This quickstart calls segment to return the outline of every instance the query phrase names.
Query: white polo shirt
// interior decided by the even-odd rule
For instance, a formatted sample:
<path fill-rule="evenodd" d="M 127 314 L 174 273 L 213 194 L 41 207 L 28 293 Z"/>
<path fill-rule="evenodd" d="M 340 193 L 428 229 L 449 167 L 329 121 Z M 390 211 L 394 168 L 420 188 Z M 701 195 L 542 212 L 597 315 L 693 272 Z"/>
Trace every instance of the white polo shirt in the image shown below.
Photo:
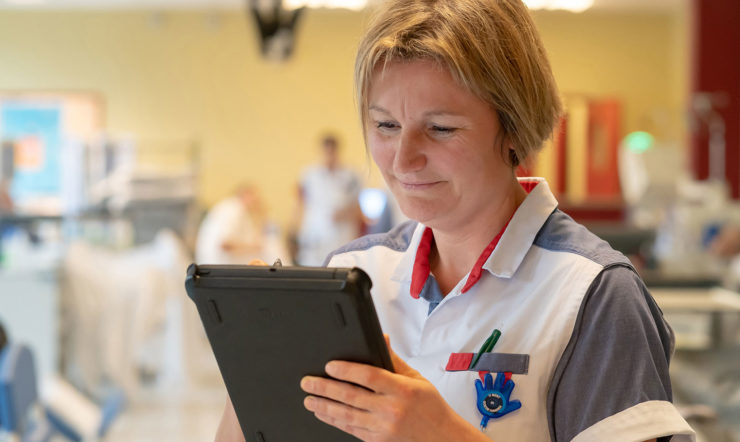
<path fill-rule="evenodd" d="M 373 280 L 372 296 L 382 327 L 397 354 L 432 382 L 455 411 L 497 441 L 642 441 L 669 435 L 675 441 L 694 441 L 694 433 L 673 406 L 668 366 L 673 347 L 673 336 L 660 311 L 627 259 L 556 208 L 558 204 L 544 179 L 521 180 L 530 193 L 517 210 L 491 254 L 480 259 L 480 280 L 475 268 L 444 297 L 428 268 L 428 253 L 433 236 L 430 229 L 411 220 L 388 233 L 361 238 L 329 255 L 329 267 L 361 267 Z M 502 333 L 492 351 L 471 368 L 469 363 L 495 328 Z"/>
<path fill-rule="evenodd" d="M 303 195 L 303 215 L 298 239 L 300 244 L 298 262 L 304 265 L 320 265 L 325 256 L 334 249 L 359 236 L 359 225 L 357 219 L 335 219 L 336 213 L 357 204 L 361 185 L 359 177 L 351 169 L 342 167 L 331 170 L 322 165 L 307 168 L 302 177 L 300 183 Z"/>

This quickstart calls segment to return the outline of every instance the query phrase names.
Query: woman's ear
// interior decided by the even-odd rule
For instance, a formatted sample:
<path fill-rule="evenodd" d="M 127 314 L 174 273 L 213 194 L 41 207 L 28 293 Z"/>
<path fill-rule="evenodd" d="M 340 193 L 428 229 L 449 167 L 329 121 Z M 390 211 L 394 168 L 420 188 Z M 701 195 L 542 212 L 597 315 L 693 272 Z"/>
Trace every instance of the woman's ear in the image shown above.
<path fill-rule="evenodd" d="M 501 130 L 496 137 L 495 143 L 495 147 L 498 151 L 505 162 L 514 169 L 518 166 L 520 162 L 517 155 L 512 142 L 511 142 L 509 137 Z"/>
<path fill-rule="evenodd" d="M 521 159 L 519 158 L 513 143 L 508 135 L 504 133 L 501 145 L 502 151 L 510 167 L 514 169 L 520 165 Z"/>
<path fill-rule="evenodd" d="M 515 168 L 519 166 L 521 162 L 513 146 L 512 146 L 507 147 L 507 148 L 509 163 L 512 168 Z"/>

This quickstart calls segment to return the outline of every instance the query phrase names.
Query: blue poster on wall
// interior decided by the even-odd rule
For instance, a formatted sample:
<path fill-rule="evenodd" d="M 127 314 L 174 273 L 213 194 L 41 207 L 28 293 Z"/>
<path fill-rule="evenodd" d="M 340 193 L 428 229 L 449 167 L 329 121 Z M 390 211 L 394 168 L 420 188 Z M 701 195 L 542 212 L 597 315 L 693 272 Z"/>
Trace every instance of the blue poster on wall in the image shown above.
<path fill-rule="evenodd" d="M 41 196 L 59 196 L 61 184 L 60 160 L 62 139 L 61 105 L 30 105 L 26 103 L 5 102 L 0 110 L 0 135 L 14 142 L 14 171 L 11 192 L 13 199 L 18 202 Z"/>

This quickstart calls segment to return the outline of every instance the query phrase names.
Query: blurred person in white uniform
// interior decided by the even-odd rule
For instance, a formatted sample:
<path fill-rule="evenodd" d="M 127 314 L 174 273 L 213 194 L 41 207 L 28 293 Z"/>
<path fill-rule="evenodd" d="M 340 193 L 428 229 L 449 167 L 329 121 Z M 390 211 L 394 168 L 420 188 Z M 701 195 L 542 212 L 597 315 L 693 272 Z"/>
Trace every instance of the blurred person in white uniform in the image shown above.
<path fill-rule="evenodd" d="M 341 164 L 339 158 L 339 141 L 335 135 L 330 134 L 323 137 L 321 143 L 323 158 L 322 163 L 308 168 L 304 171 L 300 181 L 301 223 L 298 234 L 298 249 L 297 260 L 300 265 L 315 266 L 321 265 L 330 252 L 361 234 L 363 219 L 358 200 L 362 183 L 356 173 Z"/>
<path fill-rule="evenodd" d="M 234 194 L 212 207 L 202 222 L 198 234 L 196 246 L 196 261 L 201 264 L 246 264 L 255 259 L 272 260 L 279 258 L 285 261 L 287 257 L 276 229 L 266 222 L 263 203 L 256 186 L 249 184 L 242 184 Z"/>

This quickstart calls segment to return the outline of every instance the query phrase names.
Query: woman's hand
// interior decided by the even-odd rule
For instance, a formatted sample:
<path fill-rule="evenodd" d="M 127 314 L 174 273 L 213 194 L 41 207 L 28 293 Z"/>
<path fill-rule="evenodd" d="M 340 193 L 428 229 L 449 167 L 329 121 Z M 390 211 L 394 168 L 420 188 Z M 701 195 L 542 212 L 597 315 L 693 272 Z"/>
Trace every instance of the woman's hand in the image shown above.
<path fill-rule="evenodd" d="M 302 379 L 301 388 L 309 394 L 303 404 L 319 419 L 365 441 L 427 441 L 442 440 L 477 441 L 490 440 L 477 429 L 452 410 L 433 385 L 394 353 L 385 336 L 396 373 L 368 365 L 342 361 L 331 361 L 326 366 L 326 371 L 333 379 L 307 376 Z M 350 383 L 361 385 L 364 389 Z"/>

